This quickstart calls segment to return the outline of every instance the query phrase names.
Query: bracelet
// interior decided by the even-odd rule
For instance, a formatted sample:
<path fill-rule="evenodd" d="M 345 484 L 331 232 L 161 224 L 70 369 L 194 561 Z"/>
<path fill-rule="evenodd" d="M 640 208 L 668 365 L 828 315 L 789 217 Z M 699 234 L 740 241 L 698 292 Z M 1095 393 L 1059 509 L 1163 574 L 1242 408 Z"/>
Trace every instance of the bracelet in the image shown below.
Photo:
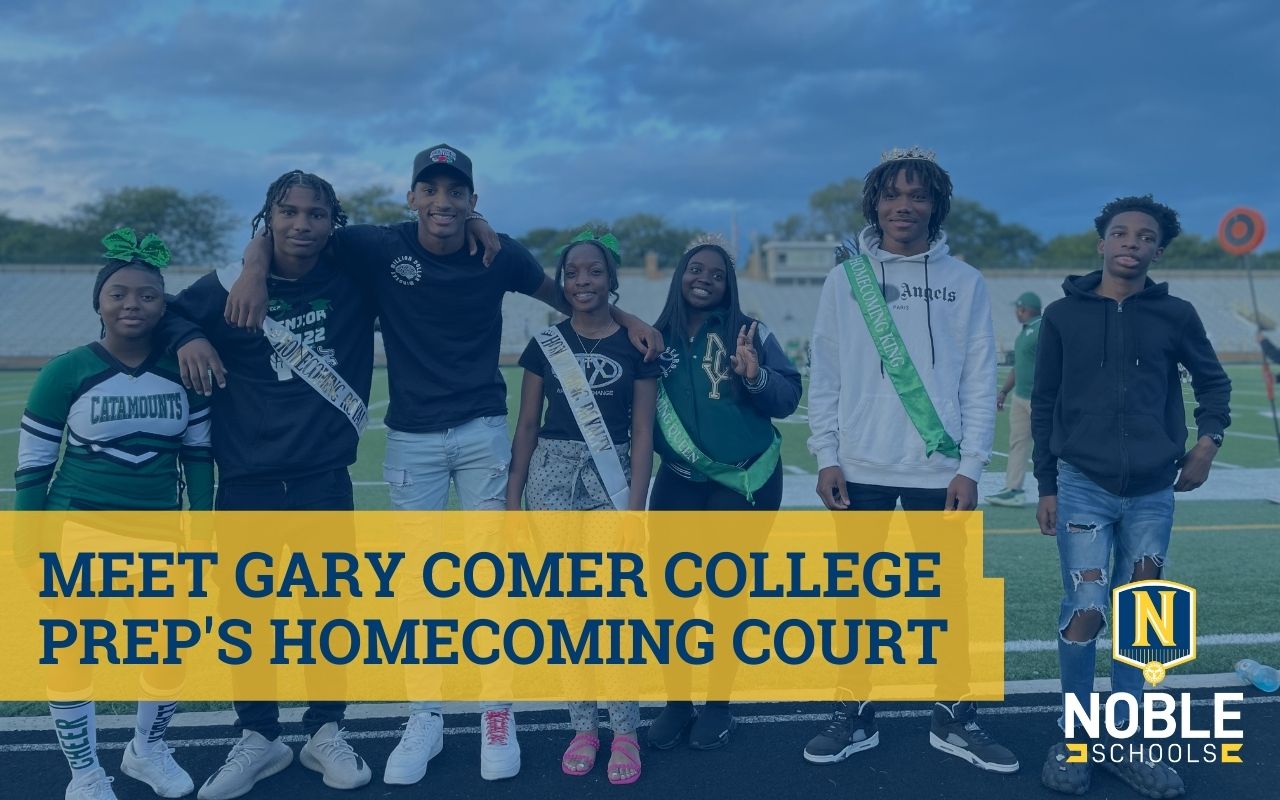
<path fill-rule="evenodd" d="M 485 221 L 486 219 L 483 214 L 477 211 L 472 211 L 468 213 L 464 219 L 464 221 L 480 220 Z"/>

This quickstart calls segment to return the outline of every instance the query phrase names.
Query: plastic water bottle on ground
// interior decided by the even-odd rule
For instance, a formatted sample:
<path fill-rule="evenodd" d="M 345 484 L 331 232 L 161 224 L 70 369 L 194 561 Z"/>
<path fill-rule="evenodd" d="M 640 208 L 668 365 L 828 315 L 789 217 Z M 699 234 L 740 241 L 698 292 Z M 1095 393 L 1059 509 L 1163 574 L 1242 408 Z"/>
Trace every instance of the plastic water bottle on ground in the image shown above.
<path fill-rule="evenodd" d="M 1236 664 L 1235 671 L 1238 677 L 1245 682 L 1251 683 L 1264 692 L 1275 692 L 1280 686 L 1280 675 L 1275 668 L 1262 664 L 1252 659 L 1243 659 Z"/>

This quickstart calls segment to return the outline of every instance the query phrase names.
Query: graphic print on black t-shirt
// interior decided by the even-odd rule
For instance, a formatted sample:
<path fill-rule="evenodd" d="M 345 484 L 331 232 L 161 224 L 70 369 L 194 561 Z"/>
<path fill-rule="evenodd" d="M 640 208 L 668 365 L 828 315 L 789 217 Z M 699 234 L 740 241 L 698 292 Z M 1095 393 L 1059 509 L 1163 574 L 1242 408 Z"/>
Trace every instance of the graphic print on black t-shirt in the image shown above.
<path fill-rule="evenodd" d="M 615 445 L 625 443 L 630 440 L 631 412 L 635 380 L 657 379 L 661 369 L 657 362 L 645 363 L 642 354 L 630 343 L 626 330 L 620 329 L 606 338 L 597 340 L 578 336 L 567 320 L 556 325 L 585 374 Z M 547 406 L 539 434 L 541 438 L 582 441 L 583 437 L 566 399 L 562 387 L 536 340 L 530 341 L 519 361 L 520 366 L 543 378 L 543 396 Z"/>

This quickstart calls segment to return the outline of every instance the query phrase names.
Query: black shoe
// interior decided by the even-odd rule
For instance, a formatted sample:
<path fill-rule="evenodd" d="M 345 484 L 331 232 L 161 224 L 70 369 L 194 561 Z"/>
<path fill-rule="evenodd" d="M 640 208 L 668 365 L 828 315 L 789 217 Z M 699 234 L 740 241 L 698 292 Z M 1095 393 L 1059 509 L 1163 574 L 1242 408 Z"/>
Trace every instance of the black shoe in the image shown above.
<path fill-rule="evenodd" d="M 691 727 L 689 737 L 689 747 L 696 750 L 715 750 L 727 745 L 736 726 L 736 722 L 727 704 L 708 704 L 701 709 Z"/>
<path fill-rule="evenodd" d="M 1091 764 L 1087 758 L 1082 762 L 1068 762 L 1069 753 L 1066 742 L 1059 742 L 1051 747 L 1042 768 L 1041 781 L 1046 788 L 1066 794 L 1083 795 L 1089 790 L 1091 783 Z"/>
<path fill-rule="evenodd" d="M 816 764 L 829 764 L 836 763 L 855 753 L 873 748 L 879 743 L 873 707 L 869 702 L 837 701 L 831 720 L 823 731 L 808 742 L 803 754 L 806 761 Z"/>
<path fill-rule="evenodd" d="M 676 746 L 680 741 L 685 731 L 693 722 L 698 715 L 692 704 L 686 701 L 670 702 L 648 728 L 647 743 L 657 750 L 667 750 Z"/>
<path fill-rule="evenodd" d="M 930 744 L 940 751 L 960 758 L 983 769 L 1003 773 L 1013 773 L 1019 769 L 1019 761 L 1009 750 L 992 739 L 976 721 L 976 714 L 971 703 L 958 703 L 950 706 L 935 702 L 932 716 L 930 734 Z"/>

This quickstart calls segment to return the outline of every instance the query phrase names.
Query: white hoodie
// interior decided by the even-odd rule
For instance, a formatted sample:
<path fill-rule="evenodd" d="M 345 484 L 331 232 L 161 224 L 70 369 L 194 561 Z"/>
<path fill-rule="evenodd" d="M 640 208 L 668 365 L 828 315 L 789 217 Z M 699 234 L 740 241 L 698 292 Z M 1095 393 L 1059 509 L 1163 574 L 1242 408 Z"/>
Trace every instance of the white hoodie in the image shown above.
<path fill-rule="evenodd" d="M 902 256 L 883 251 L 871 226 L 861 232 L 858 242 L 886 292 L 886 300 L 895 323 L 945 429 L 960 446 L 961 460 L 935 453 L 926 459 L 924 443 L 910 420 L 881 363 L 842 266 L 834 267 L 824 283 L 813 333 L 808 408 L 811 431 L 808 446 L 822 468 L 840 465 L 847 482 L 915 488 L 945 488 L 957 473 L 977 481 L 991 454 L 995 423 L 996 359 L 989 297 L 984 280 L 975 268 L 951 256 L 942 232 L 926 254 Z"/>

